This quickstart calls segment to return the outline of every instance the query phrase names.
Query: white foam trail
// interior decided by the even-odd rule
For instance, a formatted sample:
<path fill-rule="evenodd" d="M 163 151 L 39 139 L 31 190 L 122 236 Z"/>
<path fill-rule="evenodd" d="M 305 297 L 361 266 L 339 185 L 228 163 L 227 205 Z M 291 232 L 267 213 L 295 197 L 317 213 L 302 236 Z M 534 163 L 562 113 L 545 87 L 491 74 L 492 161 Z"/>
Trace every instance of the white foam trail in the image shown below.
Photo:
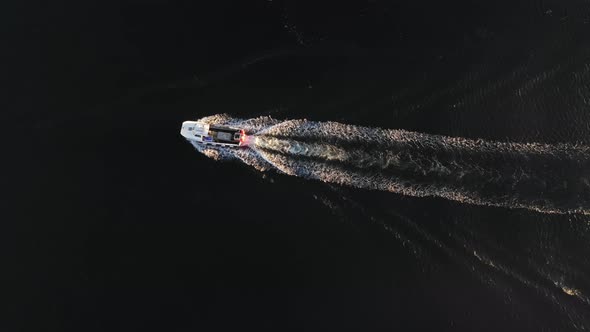
<path fill-rule="evenodd" d="M 406 131 L 363 127 L 331 122 L 316 122 L 304 120 L 279 121 L 266 117 L 244 120 L 224 115 L 217 115 L 201 119 L 205 122 L 230 125 L 244 129 L 253 136 L 249 149 L 205 148 L 196 144 L 196 149 L 215 159 L 239 159 L 259 170 L 275 169 L 290 175 L 360 188 L 388 191 L 411 196 L 435 196 L 466 203 L 511 208 L 523 208 L 546 213 L 575 213 L 590 214 L 590 147 L 568 144 L 509 143 L 440 136 Z"/>

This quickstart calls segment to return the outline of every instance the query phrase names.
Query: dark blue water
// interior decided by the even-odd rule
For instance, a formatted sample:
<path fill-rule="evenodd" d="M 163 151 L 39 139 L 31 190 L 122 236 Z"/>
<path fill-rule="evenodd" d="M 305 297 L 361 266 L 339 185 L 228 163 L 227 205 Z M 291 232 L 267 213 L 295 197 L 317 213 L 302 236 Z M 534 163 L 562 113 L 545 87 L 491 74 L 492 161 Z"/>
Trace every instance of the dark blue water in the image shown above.
<path fill-rule="evenodd" d="M 8 330 L 136 331 L 151 330 L 183 331 L 286 330 L 512 330 L 583 331 L 590 328 L 590 219 L 580 214 L 546 214 L 524 209 L 478 206 L 432 197 L 422 198 L 322 183 L 274 173 L 262 173 L 235 162 L 222 163 L 204 157 L 179 135 L 180 122 L 222 112 L 246 119 L 266 114 L 278 119 L 307 119 L 502 142 L 589 144 L 590 12 L 587 4 L 571 1 L 505 1 L 485 3 L 392 3 L 380 1 L 327 2 L 319 5 L 311 1 L 263 1 L 201 5 L 180 1 L 170 3 L 129 1 L 116 4 L 70 5 L 26 13 L 26 21 L 9 21 L 24 55 L 11 57 L 26 69 L 12 73 L 15 87 L 34 89 L 7 97 L 20 132 L 32 127 L 36 134 L 11 147 L 19 162 L 7 164 L 12 170 L 9 226 L 16 233 L 6 241 L 8 257 L 15 265 L 8 274 L 16 292 Z"/>

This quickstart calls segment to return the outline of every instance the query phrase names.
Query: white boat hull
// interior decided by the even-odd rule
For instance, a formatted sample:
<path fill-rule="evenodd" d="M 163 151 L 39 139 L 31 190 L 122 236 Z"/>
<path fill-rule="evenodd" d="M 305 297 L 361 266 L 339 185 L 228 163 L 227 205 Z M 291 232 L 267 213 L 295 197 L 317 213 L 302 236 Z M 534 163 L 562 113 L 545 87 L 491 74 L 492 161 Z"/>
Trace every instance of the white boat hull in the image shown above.
<path fill-rule="evenodd" d="M 229 147 L 236 147 L 247 146 L 249 141 L 250 141 L 244 130 L 226 126 L 219 126 L 193 121 L 184 121 L 180 132 L 183 137 L 192 142 L 207 145 L 211 145 Z"/>

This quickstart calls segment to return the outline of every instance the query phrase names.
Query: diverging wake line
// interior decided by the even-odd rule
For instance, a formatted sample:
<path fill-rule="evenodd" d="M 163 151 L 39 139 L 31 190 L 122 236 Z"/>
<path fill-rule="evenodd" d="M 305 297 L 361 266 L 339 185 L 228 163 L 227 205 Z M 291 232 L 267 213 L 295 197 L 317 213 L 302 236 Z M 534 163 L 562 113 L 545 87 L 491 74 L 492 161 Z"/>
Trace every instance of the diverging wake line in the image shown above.
<path fill-rule="evenodd" d="M 199 120 L 204 122 L 229 125 L 245 129 L 251 135 L 249 149 L 236 149 L 203 146 L 197 143 L 193 143 L 198 150 L 215 159 L 239 159 L 260 170 L 274 169 L 287 174 L 360 188 L 388 191 L 411 196 L 435 196 L 466 203 L 513 208 L 523 208 L 548 213 L 575 213 L 590 214 L 590 147 L 568 144 L 508 143 L 440 136 L 406 131 L 363 127 L 331 122 L 316 122 L 304 120 L 278 121 L 267 117 L 245 120 L 232 118 L 226 115 L 217 115 Z"/>

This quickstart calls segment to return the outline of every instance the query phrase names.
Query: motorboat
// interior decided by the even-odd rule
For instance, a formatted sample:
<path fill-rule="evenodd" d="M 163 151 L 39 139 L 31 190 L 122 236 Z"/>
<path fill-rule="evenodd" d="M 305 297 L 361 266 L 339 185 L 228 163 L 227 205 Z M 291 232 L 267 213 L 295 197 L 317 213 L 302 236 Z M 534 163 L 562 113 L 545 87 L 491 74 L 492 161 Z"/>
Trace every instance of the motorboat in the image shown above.
<path fill-rule="evenodd" d="M 248 144 L 247 136 L 244 130 L 228 126 L 208 124 L 196 121 L 184 121 L 180 132 L 183 137 L 190 141 L 206 145 L 211 145 L 233 147 L 247 146 Z"/>

